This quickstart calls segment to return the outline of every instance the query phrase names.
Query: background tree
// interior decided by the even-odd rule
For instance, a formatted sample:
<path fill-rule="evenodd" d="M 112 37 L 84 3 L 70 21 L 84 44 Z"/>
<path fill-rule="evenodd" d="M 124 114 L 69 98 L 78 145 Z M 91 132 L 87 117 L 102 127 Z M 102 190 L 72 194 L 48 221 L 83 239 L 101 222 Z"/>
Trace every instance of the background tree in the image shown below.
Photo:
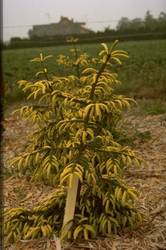
<path fill-rule="evenodd" d="M 28 36 L 30 40 L 34 35 L 33 30 L 31 29 L 28 30 Z"/>
<path fill-rule="evenodd" d="M 162 12 L 159 14 L 158 21 L 158 31 L 162 31 L 160 32 L 165 31 L 166 31 L 166 13 Z"/>
<path fill-rule="evenodd" d="M 143 26 L 143 20 L 140 18 L 136 18 L 131 21 L 129 26 L 131 27 L 129 28 L 135 31 L 140 30 Z"/>
<path fill-rule="evenodd" d="M 144 26 L 146 31 L 148 32 L 157 31 L 157 21 L 150 12 L 149 10 L 148 10 L 145 15 L 144 22 Z"/>
<path fill-rule="evenodd" d="M 116 27 L 117 30 L 124 30 L 129 28 L 130 26 L 130 19 L 126 17 L 122 17 L 118 22 L 117 26 Z"/>

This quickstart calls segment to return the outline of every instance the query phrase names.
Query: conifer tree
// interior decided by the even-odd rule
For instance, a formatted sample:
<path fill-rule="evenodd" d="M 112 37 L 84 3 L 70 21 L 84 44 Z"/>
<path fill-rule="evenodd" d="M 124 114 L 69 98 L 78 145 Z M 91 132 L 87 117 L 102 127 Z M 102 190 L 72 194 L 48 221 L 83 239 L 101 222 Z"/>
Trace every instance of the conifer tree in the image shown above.
<path fill-rule="evenodd" d="M 90 58 L 86 53 L 82 54 L 76 47 L 77 38 L 69 40 L 75 47 L 70 51 L 75 55 L 75 60 L 63 55 L 59 56 L 57 62 L 66 67 L 74 67 L 76 74 L 61 77 L 55 76 L 50 81 L 44 61 L 51 57 L 41 55 L 31 61 L 41 63 L 43 69 L 37 74 L 43 74 L 43 79 L 35 82 L 30 82 L 23 80 L 19 81 L 19 86 L 23 87 L 23 91 L 31 91 L 30 96 L 37 100 L 39 104 L 24 106 L 13 113 L 20 112 L 20 117 L 24 117 L 37 129 L 28 136 L 30 140 L 26 153 L 13 159 L 8 167 L 15 165 L 22 174 L 30 173 L 32 182 L 38 182 L 53 186 L 57 188 L 52 195 L 31 211 L 26 208 L 15 208 L 5 211 L 4 216 L 3 232 L 7 235 L 5 242 L 15 242 L 19 239 L 33 239 L 39 237 L 50 237 L 54 234 L 63 239 L 94 238 L 98 235 L 117 234 L 118 231 L 127 226 L 133 227 L 141 222 L 146 215 L 135 208 L 135 203 L 138 199 L 138 191 L 127 185 L 123 179 L 124 168 L 133 165 L 139 166 L 144 160 L 137 156 L 136 152 L 125 146 L 120 145 L 115 138 L 118 129 L 117 124 L 123 117 L 123 108 L 130 108 L 130 102 L 136 101 L 114 93 L 113 84 L 120 84 L 116 74 L 111 73 L 111 66 L 113 62 L 121 64 L 119 57 L 128 57 L 127 52 L 120 50 L 114 50 L 118 40 L 116 40 L 109 49 L 106 44 L 102 43 L 103 49 L 100 53 L 98 58 Z M 67 191 L 73 184 L 73 179 L 76 174 L 79 180 L 79 185 L 74 216 L 70 229 L 62 234 Z M 119 130 L 119 137 L 122 135 Z"/>

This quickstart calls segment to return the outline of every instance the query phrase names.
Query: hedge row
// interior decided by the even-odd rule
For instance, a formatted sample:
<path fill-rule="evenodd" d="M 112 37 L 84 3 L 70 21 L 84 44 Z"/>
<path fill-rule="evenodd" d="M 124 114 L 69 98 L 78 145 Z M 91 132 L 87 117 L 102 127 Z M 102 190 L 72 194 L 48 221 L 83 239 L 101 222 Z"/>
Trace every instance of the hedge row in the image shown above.
<path fill-rule="evenodd" d="M 103 35 L 96 33 L 98 34 L 89 34 L 89 36 L 85 35 L 78 35 L 77 33 L 76 37 L 79 38 L 78 44 L 83 44 L 97 43 L 108 42 L 112 42 L 116 39 L 117 39 L 122 42 L 123 41 L 136 41 L 149 40 L 162 39 L 166 39 L 166 32 L 162 33 L 150 33 L 138 34 L 118 35 L 118 34 L 110 36 L 102 34 Z M 31 40 L 25 39 L 21 40 L 11 40 L 11 42 L 8 46 L 4 45 L 2 49 L 15 49 L 26 48 L 41 47 L 58 46 L 67 45 L 67 39 L 71 38 L 70 37 L 66 36 L 64 36 L 60 38 L 62 39 L 47 40 L 43 39 L 35 41 L 36 40 Z"/>

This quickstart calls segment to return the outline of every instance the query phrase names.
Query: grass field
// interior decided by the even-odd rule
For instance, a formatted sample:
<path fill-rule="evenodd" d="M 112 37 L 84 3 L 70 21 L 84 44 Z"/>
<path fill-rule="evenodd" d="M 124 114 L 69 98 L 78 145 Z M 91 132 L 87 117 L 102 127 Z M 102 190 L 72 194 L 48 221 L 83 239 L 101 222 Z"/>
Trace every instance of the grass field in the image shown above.
<path fill-rule="evenodd" d="M 115 86 L 115 89 L 118 93 L 126 95 L 136 99 L 144 98 L 149 99 L 161 99 L 166 98 L 166 40 L 151 40 L 153 41 L 119 42 L 116 49 L 122 49 L 128 52 L 130 59 L 122 58 L 122 66 L 114 63 L 111 69 L 112 72 L 118 73 L 119 79 L 123 84 L 120 86 Z M 48 55 L 52 55 L 53 57 L 47 60 L 46 64 L 50 78 L 55 75 L 62 76 L 74 73 L 74 69 L 65 68 L 58 65 L 56 61 L 58 55 L 64 55 L 73 56 L 70 51 L 72 44 L 67 46 L 64 46 L 41 48 L 10 50 L 3 51 L 3 73 L 6 91 L 6 98 L 12 101 L 21 99 L 23 96 L 21 91 L 17 87 L 17 82 L 23 79 L 32 81 L 38 80 L 35 76 L 36 72 L 41 70 L 40 64 L 35 62 L 31 63 L 30 60 L 36 57 L 39 57 L 41 52 L 44 56 Z M 81 53 L 86 53 L 91 57 L 97 57 L 103 47 L 99 44 L 85 44 L 76 46 L 81 49 Z M 111 44 L 107 44 L 109 48 Z"/>

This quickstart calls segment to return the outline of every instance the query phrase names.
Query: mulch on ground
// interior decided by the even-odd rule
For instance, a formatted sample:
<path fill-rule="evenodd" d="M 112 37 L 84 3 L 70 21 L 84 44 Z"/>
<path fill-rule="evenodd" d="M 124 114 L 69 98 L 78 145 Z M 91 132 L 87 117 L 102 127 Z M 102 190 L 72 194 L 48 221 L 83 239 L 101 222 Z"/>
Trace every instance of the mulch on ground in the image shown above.
<path fill-rule="evenodd" d="M 69 243 L 63 242 L 61 245 L 58 238 L 47 239 L 43 238 L 35 240 L 21 240 L 15 245 L 8 244 L 5 248 L 7 250 L 29 250 L 33 249 L 62 250 L 88 250 L 92 249 L 97 250 L 149 250 L 166 249 L 166 114 L 158 115 L 148 115 L 140 116 L 131 110 L 127 112 L 123 123 L 123 127 L 127 128 L 129 132 L 135 139 L 128 145 L 133 149 L 142 152 L 141 157 L 146 160 L 148 164 L 148 168 L 143 165 L 138 169 L 134 167 L 125 169 L 125 181 L 131 186 L 136 188 L 140 193 L 139 200 L 136 205 L 138 209 L 148 214 L 152 218 L 150 222 L 146 221 L 141 225 L 132 230 L 127 227 L 123 232 L 119 232 L 118 235 L 109 235 L 106 237 L 99 237 L 93 240 Z M 31 209 L 36 206 L 42 201 L 53 193 L 55 189 L 51 187 L 40 184 L 29 183 L 29 177 L 15 174 L 4 180 L 4 206 L 9 208 L 22 206 Z M 25 152 L 26 138 L 33 128 L 31 128 L 25 119 L 22 120 L 16 115 L 12 117 L 9 112 L 4 121 L 5 129 L 2 142 L 3 152 L 3 158 L 4 166 L 7 167 L 13 157 L 18 154 L 20 155 Z"/>

